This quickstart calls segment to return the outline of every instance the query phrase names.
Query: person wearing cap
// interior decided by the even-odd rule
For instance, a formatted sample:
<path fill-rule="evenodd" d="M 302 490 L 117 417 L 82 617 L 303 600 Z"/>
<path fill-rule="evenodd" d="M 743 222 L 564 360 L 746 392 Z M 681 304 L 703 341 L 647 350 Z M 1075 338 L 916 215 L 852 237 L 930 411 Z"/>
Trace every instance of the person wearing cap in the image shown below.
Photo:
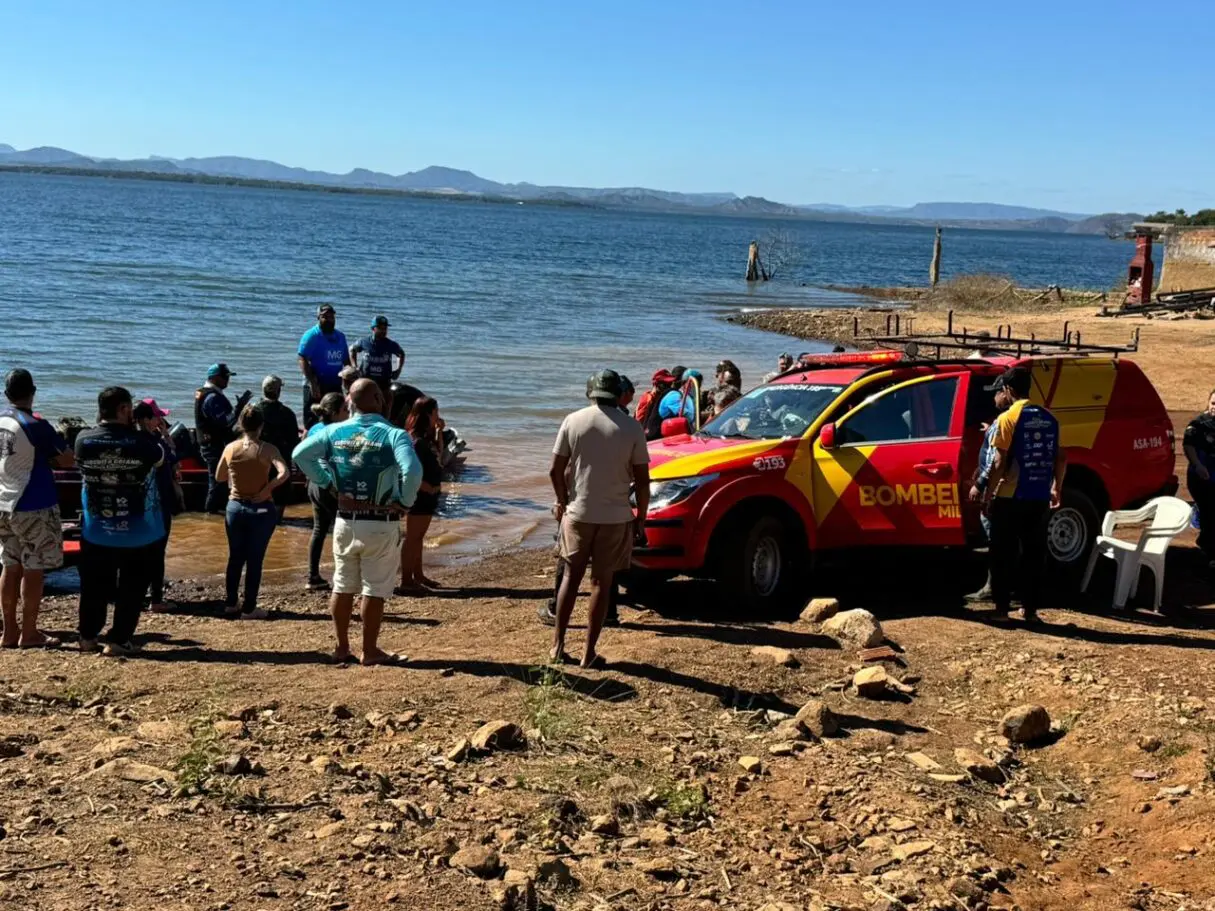
<path fill-rule="evenodd" d="M 164 451 L 158 443 L 135 429 L 132 395 L 123 387 L 106 387 L 98 396 L 98 426 L 81 431 L 75 442 L 75 456 L 82 478 L 82 536 L 80 556 L 79 647 L 83 653 L 102 651 L 108 657 L 125 657 L 137 651 L 133 640 L 165 527 L 155 471 L 164 462 Z M 115 609 L 104 649 L 100 640 L 111 601 Z"/>
<path fill-rule="evenodd" d="M 557 433 L 549 475 L 555 494 L 554 514 L 560 524 L 559 553 L 566 566 L 558 600 L 551 660 L 565 661 L 565 636 L 581 582 L 590 568 L 591 592 L 583 667 L 591 667 L 598 662 L 597 643 L 608 612 L 609 595 L 616 573 L 629 568 L 634 541 L 644 542 L 644 523 L 649 501 L 649 455 L 642 427 L 619 408 L 622 386 L 619 374 L 607 369 L 592 375 L 586 393 L 592 404 L 566 417 Z M 631 488 L 636 488 L 637 514 L 630 503 Z"/>
<path fill-rule="evenodd" d="M 360 661 L 363 665 L 398 663 L 404 658 L 384 651 L 377 646 L 385 600 L 392 595 L 400 565 L 400 515 L 414 504 L 422 481 L 422 467 L 408 434 L 384 418 L 385 400 L 378 386 L 370 379 L 359 379 L 353 386 L 349 397 L 355 415 L 348 421 L 330 424 L 315 433 L 310 432 L 292 454 L 302 473 L 321 490 L 331 490 L 337 498 L 338 511 L 333 534 L 334 571 L 331 602 L 337 645 L 332 658 L 341 664 L 351 659 L 348 636 L 355 596 L 362 595 L 363 646 Z"/>
<path fill-rule="evenodd" d="M 62 566 L 63 533 L 53 469 L 73 467 L 74 457 L 65 440 L 49 423 L 32 412 L 36 388 L 31 374 L 25 369 L 13 369 L 5 379 L 5 402 L 0 407 L 0 563 L 0 601 L 3 611 L 3 648 L 58 647 L 59 641 L 39 630 L 37 624 L 42 599 L 45 573 Z"/>
<path fill-rule="evenodd" d="M 1041 588 L 1046 569 L 1046 524 L 1050 509 L 1058 507 L 1066 470 L 1066 457 L 1059 438 L 1059 423 L 1044 406 L 1028 403 L 1032 382 L 1030 372 L 1023 368 L 1009 368 L 988 389 L 992 392 L 1006 388 L 1012 404 L 996 418 L 990 444 L 995 451 L 984 500 L 990 521 L 991 598 L 998 612 L 1009 613 L 1014 586 L 1019 588 L 1025 622 L 1036 622 L 1041 600 Z"/>
<path fill-rule="evenodd" d="M 166 550 L 170 538 L 173 515 L 181 513 L 183 506 L 179 492 L 178 477 L 178 457 L 165 419 L 171 412 L 160 408 L 155 399 L 146 398 L 134 405 L 133 416 L 135 424 L 141 432 L 152 438 L 162 449 L 164 460 L 155 472 L 165 534 L 154 550 L 154 557 L 149 568 L 150 578 L 149 590 L 150 598 L 149 610 L 153 613 L 162 613 L 173 609 L 176 605 L 165 601 L 164 596 Z"/>
<path fill-rule="evenodd" d="M 216 480 L 216 471 L 225 446 L 235 438 L 237 416 L 252 396 L 248 390 L 239 397 L 235 407 L 226 396 L 225 391 L 234 375 L 225 363 L 215 363 L 208 368 L 206 383 L 194 392 L 194 414 L 197 444 L 208 471 L 208 485 L 204 509 L 208 514 L 219 514 L 225 511 L 228 495 L 227 485 Z"/>
<path fill-rule="evenodd" d="M 306 331 L 301 338 L 297 351 L 299 365 L 304 378 L 303 395 L 303 412 L 306 428 L 310 428 L 316 421 L 311 409 L 326 393 L 343 391 L 340 376 L 343 367 L 350 365 L 350 352 L 345 335 L 335 328 L 337 314 L 331 304 L 323 304 L 318 308 L 316 324 Z"/>
<path fill-rule="evenodd" d="M 350 350 L 350 359 L 358 368 L 360 375 L 373 380 L 387 396 L 393 381 L 399 378 L 405 361 L 405 353 L 399 344 L 388 337 L 389 322 L 386 316 L 378 315 L 371 324 L 371 334 L 356 341 Z"/>
<path fill-rule="evenodd" d="M 790 353 L 786 352 L 780 354 L 778 358 L 778 367 L 776 371 L 771 372 L 764 376 L 763 382 L 768 383 L 792 369 L 794 362 L 793 356 Z"/>
<path fill-rule="evenodd" d="M 283 382 L 277 375 L 269 375 L 262 381 L 262 397 L 257 404 L 262 413 L 264 421 L 261 437 L 265 442 L 272 445 L 287 459 L 300 440 L 301 433 L 296 414 L 280 400 Z M 273 499 L 281 522 L 287 505 L 291 500 L 292 492 L 290 483 L 284 483 L 273 490 Z"/>

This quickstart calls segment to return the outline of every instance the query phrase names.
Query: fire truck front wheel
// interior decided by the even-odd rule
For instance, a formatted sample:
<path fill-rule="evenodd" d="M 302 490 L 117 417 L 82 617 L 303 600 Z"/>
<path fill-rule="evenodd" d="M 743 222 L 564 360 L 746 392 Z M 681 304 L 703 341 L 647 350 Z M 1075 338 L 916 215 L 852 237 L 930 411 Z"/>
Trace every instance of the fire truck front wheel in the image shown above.
<path fill-rule="evenodd" d="M 741 608 L 749 616 L 769 615 L 783 608 L 794 590 L 796 573 L 792 557 L 793 536 L 786 522 L 774 515 L 760 514 L 736 521 L 723 538 L 715 560 L 718 579 L 735 609 Z"/>

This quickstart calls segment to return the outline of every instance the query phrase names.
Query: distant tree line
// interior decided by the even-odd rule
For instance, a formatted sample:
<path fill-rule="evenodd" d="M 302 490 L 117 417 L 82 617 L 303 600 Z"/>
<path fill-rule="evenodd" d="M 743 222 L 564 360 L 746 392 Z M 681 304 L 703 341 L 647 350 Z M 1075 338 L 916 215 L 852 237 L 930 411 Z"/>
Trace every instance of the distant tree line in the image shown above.
<path fill-rule="evenodd" d="M 1178 209 L 1172 213 L 1161 211 L 1154 213 L 1146 218 L 1147 222 L 1166 223 L 1182 226 L 1215 226 L 1215 209 L 1208 208 L 1189 215 L 1184 209 Z"/>

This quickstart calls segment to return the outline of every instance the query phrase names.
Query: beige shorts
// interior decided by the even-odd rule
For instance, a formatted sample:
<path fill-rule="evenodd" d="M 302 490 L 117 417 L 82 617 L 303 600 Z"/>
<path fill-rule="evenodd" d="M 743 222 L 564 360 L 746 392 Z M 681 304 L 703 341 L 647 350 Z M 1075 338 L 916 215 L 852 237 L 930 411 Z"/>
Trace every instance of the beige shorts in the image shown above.
<path fill-rule="evenodd" d="M 609 575 L 629 568 L 633 542 L 633 523 L 613 524 L 597 524 L 580 522 L 565 517 L 562 522 L 559 538 L 559 553 L 561 558 L 572 565 L 585 566 L 589 561 L 591 578 L 604 579 Z"/>
<path fill-rule="evenodd" d="M 8 514 L 0 512 L 0 557 L 4 565 L 21 567 L 35 571 L 47 571 L 60 568 L 63 564 L 63 542 L 62 525 L 59 508 L 56 506 L 41 510 Z"/>
<path fill-rule="evenodd" d="M 333 537 L 334 574 L 333 591 L 338 594 L 361 594 L 368 597 L 387 599 L 392 596 L 400 566 L 401 531 L 399 521 L 349 520 L 338 517 L 335 522 Z"/>

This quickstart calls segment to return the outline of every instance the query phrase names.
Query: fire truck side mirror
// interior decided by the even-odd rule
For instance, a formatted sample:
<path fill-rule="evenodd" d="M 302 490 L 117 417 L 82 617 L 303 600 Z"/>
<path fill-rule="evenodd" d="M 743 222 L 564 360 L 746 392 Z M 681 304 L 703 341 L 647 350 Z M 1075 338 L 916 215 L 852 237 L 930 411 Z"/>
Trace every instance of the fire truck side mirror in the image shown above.
<path fill-rule="evenodd" d="M 836 427 L 834 423 L 827 423 L 820 429 L 819 440 L 823 449 L 833 449 L 836 445 Z"/>

